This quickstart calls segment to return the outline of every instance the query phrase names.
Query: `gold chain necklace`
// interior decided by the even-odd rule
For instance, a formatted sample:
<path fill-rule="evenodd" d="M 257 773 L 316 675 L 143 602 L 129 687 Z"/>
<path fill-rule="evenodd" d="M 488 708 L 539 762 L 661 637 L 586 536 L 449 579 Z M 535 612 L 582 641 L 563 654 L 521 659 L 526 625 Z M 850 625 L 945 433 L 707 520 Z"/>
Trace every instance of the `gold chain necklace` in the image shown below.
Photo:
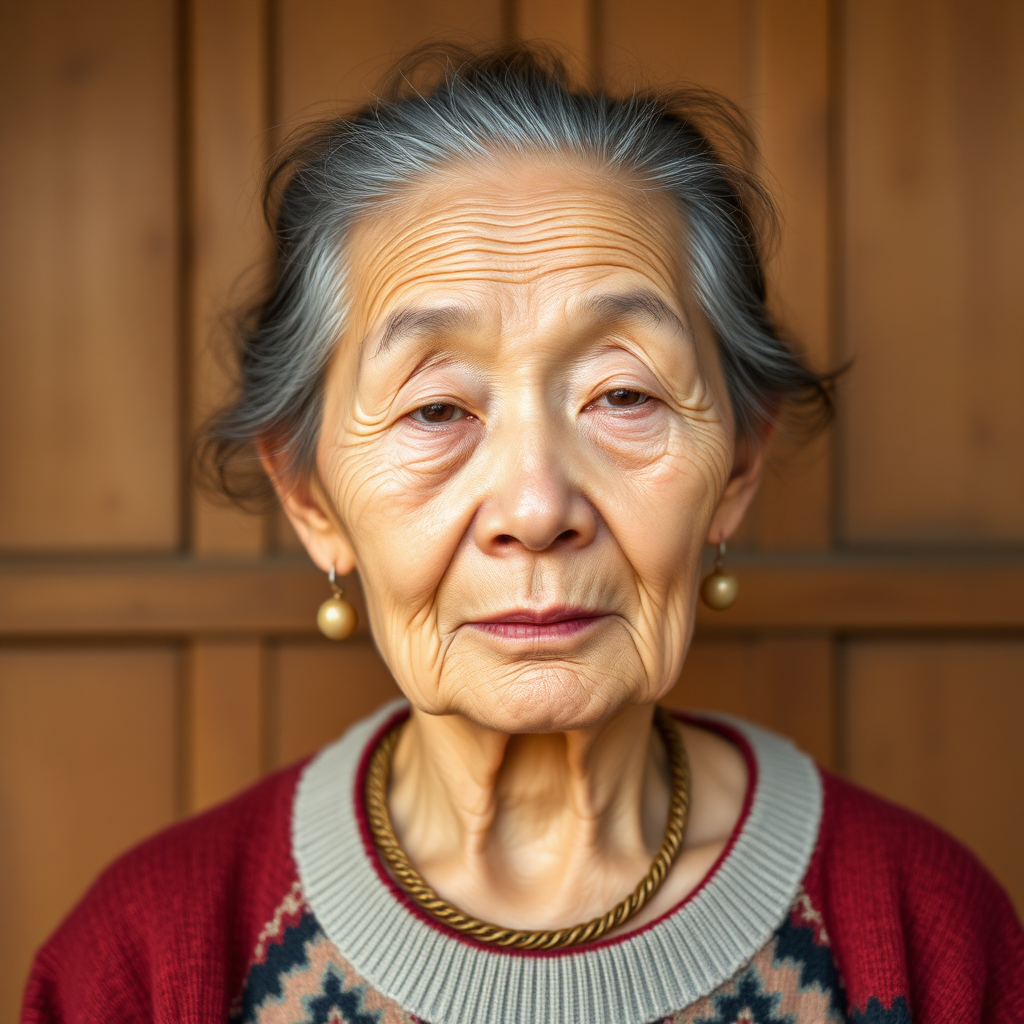
<path fill-rule="evenodd" d="M 520 950 L 555 950 L 594 941 L 633 917 L 659 889 L 681 847 L 687 820 L 689 801 L 689 765 L 682 738 L 670 714 L 656 706 L 654 721 L 665 747 L 670 768 L 672 785 L 668 819 L 661 845 L 647 873 L 631 894 L 602 916 L 571 927 L 544 931 L 515 930 L 481 921 L 466 914 L 440 897 L 414 868 L 399 844 L 393 828 L 387 803 L 387 794 L 393 755 L 400 733 L 401 722 L 382 738 L 372 754 L 367 771 L 364 793 L 367 816 L 375 844 L 401 886 L 419 907 L 449 926 L 483 943 Z"/>

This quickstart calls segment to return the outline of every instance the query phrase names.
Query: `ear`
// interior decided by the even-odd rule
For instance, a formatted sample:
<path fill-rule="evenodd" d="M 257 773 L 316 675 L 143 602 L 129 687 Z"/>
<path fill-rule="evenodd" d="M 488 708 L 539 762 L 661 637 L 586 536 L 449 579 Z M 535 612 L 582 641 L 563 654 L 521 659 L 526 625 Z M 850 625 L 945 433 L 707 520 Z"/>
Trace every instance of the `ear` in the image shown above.
<path fill-rule="evenodd" d="M 348 574 L 355 568 L 355 554 L 351 543 L 329 501 L 316 480 L 294 481 L 284 470 L 282 457 L 274 452 L 269 441 L 261 441 L 258 446 L 261 462 L 276 491 L 286 515 L 313 562 L 326 574 L 332 566 L 339 577 Z"/>
<path fill-rule="evenodd" d="M 728 540 L 739 527 L 744 516 L 757 491 L 762 475 L 767 447 L 774 429 L 768 426 L 763 436 L 752 438 L 746 435 L 739 435 L 735 443 L 735 451 L 732 472 L 721 497 L 708 531 L 708 544 L 715 545 Z"/>

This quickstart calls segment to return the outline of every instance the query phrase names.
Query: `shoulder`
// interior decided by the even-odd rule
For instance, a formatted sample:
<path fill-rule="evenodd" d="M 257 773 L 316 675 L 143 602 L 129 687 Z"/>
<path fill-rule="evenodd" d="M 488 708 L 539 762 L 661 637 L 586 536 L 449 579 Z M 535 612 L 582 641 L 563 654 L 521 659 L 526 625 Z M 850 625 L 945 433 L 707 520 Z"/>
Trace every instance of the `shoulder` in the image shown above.
<path fill-rule="evenodd" d="M 240 977 L 260 929 L 295 879 L 290 837 L 292 804 L 301 764 L 271 775 L 229 802 L 175 825 L 128 851 L 105 870 L 37 955 L 26 993 L 25 1021 L 153 1019 L 154 988 L 177 985 L 186 974 L 193 986 L 206 987 L 218 1003 L 229 997 L 224 990 L 234 976 Z M 148 1012 L 132 1010 L 139 999 L 149 1006 Z"/>
<path fill-rule="evenodd" d="M 1006 897 L 1002 890 L 972 852 L 942 829 L 911 811 L 890 802 L 828 772 L 822 771 L 824 802 L 818 845 L 813 866 L 834 879 L 844 876 L 851 886 L 876 892 L 896 887 L 904 894 L 905 909 L 924 914 L 946 910 L 951 890 L 961 892 L 967 890 L 987 901 Z"/>
<path fill-rule="evenodd" d="M 968 849 L 930 822 L 827 772 L 822 772 L 824 803 L 819 839 L 804 885 L 825 914 L 840 967 L 847 981 L 851 1005 L 864 1011 L 872 997 L 885 1007 L 901 995 L 909 999 L 914 1019 L 1024 1020 L 1024 933 L 1006 893 Z"/>
<path fill-rule="evenodd" d="M 262 888 L 277 875 L 286 876 L 292 871 L 290 829 L 292 803 L 301 766 L 294 766 L 269 776 L 228 802 L 174 825 L 139 844 L 116 860 L 100 877 L 73 914 L 87 913 L 113 904 L 118 907 L 130 906 L 137 917 L 161 919 L 170 924 L 192 908 L 200 898 L 208 905 L 233 898 L 238 892 Z"/>

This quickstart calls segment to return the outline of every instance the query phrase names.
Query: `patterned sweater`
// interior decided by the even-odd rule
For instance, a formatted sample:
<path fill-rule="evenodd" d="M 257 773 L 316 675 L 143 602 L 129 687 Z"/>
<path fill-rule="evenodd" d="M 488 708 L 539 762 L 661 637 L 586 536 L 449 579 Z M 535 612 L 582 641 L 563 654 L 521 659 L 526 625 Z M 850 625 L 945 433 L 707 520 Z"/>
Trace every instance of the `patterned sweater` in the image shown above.
<path fill-rule="evenodd" d="M 105 872 L 37 956 L 25 995 L 23 1022 L 252 1022 L 256 1024 L 395 1024 L 424 1020 L 436 1024 L 797 1024 L 849 1021 L 861 1024 L 1024 1022 L 1024 933 L 1005 894 L 967 850 L 925 822 L 822 771 L 786 741 L 753 725 L 717 716 L 687 716 L 690 722 L 719 732 L 737 744 L 747 760 L 750 780 L 744 810 L 724 852 L 697 890 L 659 919 L 619 937 L 572 950 L 544 954 L 497 951 L 468 940 L 421 913 L 390 880 L 375 854 L 360 796 L 369 750 L 406 707 L 390 704 L 305 764 L 280 772 L 217 809 L 174 827 L 125 855 Z"/>

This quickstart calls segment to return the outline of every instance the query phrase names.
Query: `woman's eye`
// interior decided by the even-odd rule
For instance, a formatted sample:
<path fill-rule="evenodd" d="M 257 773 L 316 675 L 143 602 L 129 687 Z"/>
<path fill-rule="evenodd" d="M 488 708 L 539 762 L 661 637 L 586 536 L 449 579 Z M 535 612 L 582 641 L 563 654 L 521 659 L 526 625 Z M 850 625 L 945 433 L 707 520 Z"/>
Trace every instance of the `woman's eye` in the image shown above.
<path fill-rule="evenodd" d="M 433 403 L 421 407 L 410 413 L 410 417 L 418 422 L 430 424 L 439 424 L 448 423 L 463 418 L 467 415 L 465 411 L 456 405 L 445 403 Z"/>
<path fill-rule="evenodd" d="M 629 408 L 639 406 L 649 401 L 651 396 L 643 392 L 624 388 L 618 388 L 605 393 L 600 400 L 609 406 L 617 408 Z"/>

